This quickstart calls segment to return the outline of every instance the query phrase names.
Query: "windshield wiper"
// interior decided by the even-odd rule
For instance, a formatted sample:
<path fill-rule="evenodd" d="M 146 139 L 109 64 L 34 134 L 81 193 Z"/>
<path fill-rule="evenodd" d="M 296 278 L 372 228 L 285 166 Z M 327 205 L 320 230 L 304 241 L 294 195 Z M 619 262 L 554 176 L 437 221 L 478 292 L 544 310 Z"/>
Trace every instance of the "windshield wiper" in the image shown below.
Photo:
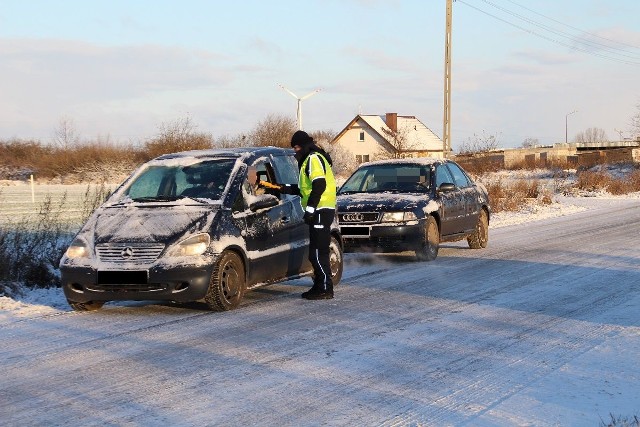
<path fill-rule="evenodd" d="M 162 195 L 158 196 L 148 196 L 135 198 L 131 199 L 135 202 L 161 202 L 174 201 L 185 198 L 186 197 L 181 195 L 171 196 L 167 196 Z"/>

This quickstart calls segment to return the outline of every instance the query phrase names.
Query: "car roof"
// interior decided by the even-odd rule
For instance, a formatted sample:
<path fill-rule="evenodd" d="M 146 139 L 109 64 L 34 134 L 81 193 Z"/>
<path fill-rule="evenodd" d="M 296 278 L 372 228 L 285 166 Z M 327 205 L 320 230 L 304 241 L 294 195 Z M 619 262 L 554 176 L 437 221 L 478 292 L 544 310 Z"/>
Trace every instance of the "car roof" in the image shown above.
<path fill-rule="evenodd" d="M 438 158 L 426 157 L 418 157 L 416 158 L 390 159 L 381 160 L 377 160 L 363 163 L 358 166 L 361 167 L 377 165 L 391 165 L 395 164 L 400 165 L 408 164 L 423 165 L 430 165 L 440 163 L 444 163 L 451 162 L 450 160 Z"/>
<path fill-rule="evenodd" d="M 241 147 L 195 150 L 179 152 L 161 155 L 153 160 L 176 160 L 184 158 L 210 159 L 219 158 L 244 158 L 249 161 L 255 158 L 272 155 L 293 155 L 294 149 L 269 146 L 265 147 Z"/>

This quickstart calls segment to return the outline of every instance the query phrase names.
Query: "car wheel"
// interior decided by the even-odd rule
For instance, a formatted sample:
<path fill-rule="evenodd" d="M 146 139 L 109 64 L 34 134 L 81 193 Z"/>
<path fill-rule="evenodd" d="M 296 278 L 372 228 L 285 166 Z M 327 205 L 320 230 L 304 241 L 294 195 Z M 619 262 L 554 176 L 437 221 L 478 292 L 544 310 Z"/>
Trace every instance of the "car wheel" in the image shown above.
<path fill-rule="evenodd" d="M 330 253 L 329 251 L 331 271 L 332 281 L 334 286 L 338 285 L 341 279 L 343 272 L 343 253 L 342 248 L 338 240 L 332 235 L 330 245 Z"/>
<path fill-rule="evenodd" d="M 467 241 L 470 248 L 475 249 L 485 248 L 487 245 L 489 236 L 488 235 L 488 219 L 487 214 L 485 210 L 481 210 L 478 219 L 475 229 L 473 233 L 467 237 Z"/>
<path fill-rule="evenodd" d="M 438 253 L 440 240 L 439 229 L 436 219 L 432 216 L 429 216 L 426 221 L 424 241 L 421 249 L 416 251 L 416 257 L 422 261 L 431 261 L 436 259 Z"/>
<path fill-rule="evenodd" d="M 68 300 L 68 303 L 73 310 L 78 311 L 92 311 L 99 310 L 104 304 L 104 302 L 98 301 L 93 301 L 82 303 Z"/>
<path fill-rule="evenodd" d="M 237 253 L 230 251 L 225 251 L 221 255 L 217 264 L 212 274 L 208 289 L 204 299 L 205 302 L 211 310 L 218 311 L 225 311 L 237 308 L 243 298 L 246 288 L 246 277 L 243 261 Z"/>

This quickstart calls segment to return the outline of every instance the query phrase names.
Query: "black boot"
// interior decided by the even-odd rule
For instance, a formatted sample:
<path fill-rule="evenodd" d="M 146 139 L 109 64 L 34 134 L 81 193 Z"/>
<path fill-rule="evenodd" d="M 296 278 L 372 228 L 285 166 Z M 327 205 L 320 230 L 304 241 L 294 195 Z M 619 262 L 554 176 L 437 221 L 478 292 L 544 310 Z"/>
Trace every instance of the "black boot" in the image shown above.
<path fill-rule="evenodd" d="M 331 283 L 326 285 L 318 285 L 314 284 L 312 288 L 308 291 L 303 293 L 301 297 L 310 300 L 331 299 L 334 297 L 333 290 L 333 286 Z"/>

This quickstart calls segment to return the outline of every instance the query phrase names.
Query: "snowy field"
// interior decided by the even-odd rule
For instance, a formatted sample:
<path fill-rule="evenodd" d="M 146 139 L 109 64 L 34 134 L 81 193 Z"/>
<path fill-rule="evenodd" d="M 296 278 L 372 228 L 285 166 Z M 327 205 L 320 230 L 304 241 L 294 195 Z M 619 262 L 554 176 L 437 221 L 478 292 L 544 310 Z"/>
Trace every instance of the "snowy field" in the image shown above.
<path fill-rule="evenodd" d="M 493 216 L 488 248 L 470 251 L 464 242 L 444 244 L 435 262 L 419 263 L 409 254 L 387 255 L 347 254 L 344 277 L 333 301 L 305 301 L 298 296 L 311 284 L 305 278 L 252 291 L 237 311 L 210 313 L 198 306 L 135 302 L 107 304 L 100 312 L 71 313 L 59 289 L 41 290 L 12 298 L 0 297 L 0 359 L 4 371 L 0 389 L 0 424 L 9 426 L 106 425 L 149 426 L 261 425 L 502 426 L 595 426 L 611 421 L 611 414 L 631 420 L 640 413 L 640 374 L 637 365 L 640 349 L 640 199 L 637 194 L 626 197 L 560 197 L 555 205 L 533 207 L 520 213 L 503 213 Z"/>
<path fill-rule="evenodd" d="M 87 194 L 91 196 L 103 186 L 95 184 L 76 184 L 72 185 L 54 184 L 36 184 L 32 187 L 30 183 L 19 181 L 0 181 L 0 224 L 21 221 L 35 221 L 41 206 L 45 200 L 50 199 L 53 210 L 63 213 L 60 219 L 71 226 L 77 226 L 83 215 L 85 201 Z M 115 188 L 117 184 L 107 184 L 103 187 L 110 191 Z"/>

